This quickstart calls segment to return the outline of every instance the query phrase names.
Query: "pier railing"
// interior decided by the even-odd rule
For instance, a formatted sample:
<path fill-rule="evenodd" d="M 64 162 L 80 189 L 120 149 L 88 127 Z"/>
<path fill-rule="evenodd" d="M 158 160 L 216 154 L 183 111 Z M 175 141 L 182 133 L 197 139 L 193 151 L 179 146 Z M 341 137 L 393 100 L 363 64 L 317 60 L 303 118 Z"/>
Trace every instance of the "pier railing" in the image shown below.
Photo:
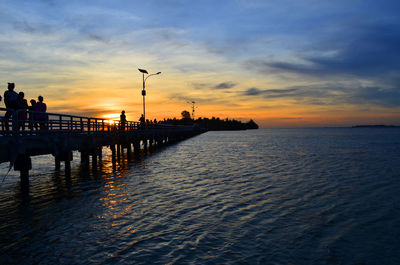
<path fill-rule="evenodd" d="M 24 110 L 16 110 L 0 108 L 0 163 L 7 162 L 14 166 L 14 170 L 20 171 L 21 187 L 25 190 L 29 185 L 29 171 L 32 167 L 31 156 L 50 154 L 54 156 L 56 169 L 60 170 L 60 161 L 65 162 L 65 173 L 68 177 L 71 172 L 71 162 L 73 158 L 72 151 L 79 151 L 81 155 L 81 162 L 84 166 L 89 164 L 89 156 L 92 156 L 92 166 L 96 169 L 98 158 L 101 162 L 102 147 L 110 147 L 113 167 L 116 168 L 116 162 L 125 148 L 127 152 L 127 157 L 131 157 L 132 149 L 135 156 L 139 156 L 142 149 L 147 153 L 149 149 L 183 140 L 204 132 L 204 130 L 195 126 L 174 125 L 149 123 L 142 123 L 131 121 L 121 121 L 117 120 L 111 121 L 104 119 L 54 113 L 47 113 Z"/>
<path fill-rule="evenodd" d="M 88 134 L 93 133 L 131 131 L 140 129 L 155 128 L 165 128 L 170 126 L 163 124 L 143 124 L 133 121 L 122 122 L 118 120 L 110 120 L 99 118 L 87 117 L 63 114 L 55 113 L 47 113 L 23 110 L 15 110 L 4 108 L 0 108 L 0 135 L 33 135 L 53 133 L 84 133 Z M 5 119 L 3 113 L 5 114 L 8 110 L 12 115 L 9 119 Z"/>

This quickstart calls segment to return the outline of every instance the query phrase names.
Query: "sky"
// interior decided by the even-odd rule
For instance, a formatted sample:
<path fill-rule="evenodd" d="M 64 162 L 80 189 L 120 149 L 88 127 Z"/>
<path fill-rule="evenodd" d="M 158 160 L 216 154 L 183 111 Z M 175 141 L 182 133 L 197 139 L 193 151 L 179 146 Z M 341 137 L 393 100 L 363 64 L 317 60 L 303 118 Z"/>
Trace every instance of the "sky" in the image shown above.
<path fill-rule="evenodd" d="M 108 118 L 118 117 L 122 109 L 126 111 L 127 119 L 137 121 L 143 111 L 141 91 L 142 87 L 142 76 L 138 68 L 146 69 L 149 73 L 163 72 L 150 77 L 146 80 L 146 119 L 180 118 L 182 110 L 192 111 L 190 102 L 195 101 L 195 117 L 215 117 L 243 120 L 253 119 L 263 128 L 346 126 L 362 124 L 383 124 L 400 125 L 400 0 L 248 0 L 198 1 L 182 0 L 112 1 L 40 0 L 34 1 L 0 0 L 0 87 L 6 91 L 7 82 L 15 82 L 17 92 L 23 91 L 27 100 L 43 95 L 49 112 Z"/>

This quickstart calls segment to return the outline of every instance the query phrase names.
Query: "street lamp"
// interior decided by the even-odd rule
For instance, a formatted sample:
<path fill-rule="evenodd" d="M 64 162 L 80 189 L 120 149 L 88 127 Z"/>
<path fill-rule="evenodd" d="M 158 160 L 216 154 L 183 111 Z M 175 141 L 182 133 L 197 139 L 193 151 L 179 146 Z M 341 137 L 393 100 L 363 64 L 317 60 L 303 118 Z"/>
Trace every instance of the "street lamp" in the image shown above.
<path fill-rule="evenodd" d="M 190 101 L 192 102 L 188 101 L 187 102 L 187 103 L 192 104 L 192 116 L 193 122 L 195 120 L 194 116 L 195 110 L 195 101 Z"/>
<path fill-rule="evenodd" d="M 143 117 L 145 121 L 145 95 L 146 97 L 145 83 L 146 81 L 150 76 L 157 75 L 161 74 L 161 72 L 159 72 L 152 74 L 148 75 L 145 79 L 145 74 L 148 74 L 147 70 L 143 69 L 138 69 L 140 73 L 141 72 L 143 76 L 143 87 L 142 91 L 143 101 Z"/>

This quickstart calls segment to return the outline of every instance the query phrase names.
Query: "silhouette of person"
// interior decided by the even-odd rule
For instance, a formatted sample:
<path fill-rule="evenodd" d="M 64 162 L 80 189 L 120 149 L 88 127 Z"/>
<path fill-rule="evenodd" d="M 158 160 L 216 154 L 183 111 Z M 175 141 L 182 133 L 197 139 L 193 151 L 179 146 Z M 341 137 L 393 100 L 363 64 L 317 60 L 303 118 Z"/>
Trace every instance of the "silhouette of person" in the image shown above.
<path fill-rule="evenodd" d="M 39 102 L 36 103 L 34 107 L 34 109 L 37 113 L 35 115 L 36 120 L 38 121 L 40 126 L 40 130 L 44 130 L 47 128 L 46 124 L 47 114 L 45 114 L 46 110 L 47 110 L 47 106 L 43 101 L 43 97 L 39 95 L 38 100 Z"/>
<path fill-rule="evenodd" d="M 6 130 L 9 130 L 9 123 L 8 121 L 12 116 L 14 112 L 17 108 L 17 104 L 18 94 L 14 91 L 15 85 L 14 83 L 8 83 L 8 89 L 4 94 L 4 101 L 6 108 L 10 109 L 8 110 L 7 110 L 4 117 L 5 121 L 4 120 L 5 124 Z"/>
<path fill-rule="evenodd" d="M 25 122 L 27 119 L 27 113 L 26 111 L 28 108 L 27 100 L 24 97 L 24 92 L 19 92 L 17 100 L 17 109 L 19 110 L 18 115 L 18 129 L 26 130 L 25 129 Z"/>
<path fill-rule="evenodd" d="M 35 114 L 32 112 L 35 111 L 36 100 L 32 99 L 30 101 L 31 106 L 28 107 L 29 113 L 29 119 L 30 123 L 29 124 L 29 128 L 32 130 L 34 126 L 36 130 L 38 127 L 37 121 L 36 123 L 35 120 Z"/>
<path fill-rule="evenodd" d="M 145 119 L 143 114 L 142 114 L 139 120 L 140 124 L 141 127 L 145 125 Z"/>
<path fill-rule="evenodd" d="M 126 121 L 126 117 L 125 112 L 123 109 L 120 116 L 120 130 L 125 130 Z"/>

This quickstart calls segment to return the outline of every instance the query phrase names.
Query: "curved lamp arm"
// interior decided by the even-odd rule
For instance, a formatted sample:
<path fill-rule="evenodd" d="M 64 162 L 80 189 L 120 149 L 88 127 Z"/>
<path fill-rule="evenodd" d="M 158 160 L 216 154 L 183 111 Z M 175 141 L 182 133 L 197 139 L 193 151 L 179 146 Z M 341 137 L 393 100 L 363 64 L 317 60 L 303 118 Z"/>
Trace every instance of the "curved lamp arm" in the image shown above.
<path fill-rule="evenodd" d="M 157 75 L 161 74 L 161 72 L 156 72 L 158 73 L 151 74 L 146 77 L 143 82 L 145 84 L 146 81 L 150 76 Z"/>

